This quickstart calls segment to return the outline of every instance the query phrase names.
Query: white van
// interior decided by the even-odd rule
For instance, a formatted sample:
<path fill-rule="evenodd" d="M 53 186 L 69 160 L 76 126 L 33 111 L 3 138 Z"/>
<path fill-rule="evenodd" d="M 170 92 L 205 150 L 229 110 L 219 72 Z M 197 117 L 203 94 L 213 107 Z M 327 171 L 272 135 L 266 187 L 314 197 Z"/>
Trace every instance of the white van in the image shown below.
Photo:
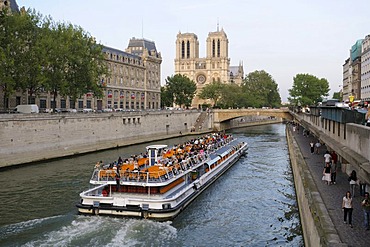
<path fill-rule="evenodd" d="M 19 113 L 39 113 L 39 109 L 37 105 L 18 105 L 17 107 L 16 105 L 15 111 Z"/>

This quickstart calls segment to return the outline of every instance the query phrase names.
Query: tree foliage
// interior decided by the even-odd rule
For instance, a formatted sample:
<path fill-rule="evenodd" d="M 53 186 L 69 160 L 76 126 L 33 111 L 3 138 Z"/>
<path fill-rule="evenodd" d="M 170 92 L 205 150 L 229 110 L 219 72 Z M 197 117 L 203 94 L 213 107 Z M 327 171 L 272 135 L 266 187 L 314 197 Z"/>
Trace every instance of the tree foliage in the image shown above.
<path fill-rule="evenodd" d="M 73 101 L 80 97 L 84 94 L 89 92 L 98 97 L 102 96 L 102 90 L 98 84 L 100 76 L 107 73 L 107 69 L 105 64 L 101 46 L 96 43 L 93 37 L 80 27 L 70 24 L 55 22 L 49 17 L 44 18 L 39 14 L 32 10 L 9 14 L 5 8 L 0 14 L 0 85 L 4 92 L 4 100 L 17 90 L 26 91 L 30 96 L 40 94 L 38 93 L 48 91 L 54 94 L 54 99 L 59 94 L 64 97 L 69 96 Z"/>
<path fill-rule="evenodd" d="M 213 106 L 217 106 L 219 100 L 221 99 L 222 95 L 223 92 L 225 88 L 225 84 L 222 84 L 220 81 L 216 81 L 206 85 L 201 91 L 198 95 L 200 99 L 209 99 L 213 101 Z"/>
<path fill-rule="evenodd" d="M 180 74 L 176 74 L 176 75 L 170 77 L 170 76 L 167 77 L 165 86 L 168 94 L 173 95 L 169 99 L 173 98 L 173 102 L 181 107 L 183 106 L 187 107 L 191 106 L 191 103 L 195 95 L 196 91 L 196 86 L 195 82 L 191 80 L 186 76 Z"/>
<path fill-rule="evenodd" d="M 167 106 L 172 106 L 174 102 L 174 95 L 170 92 L 166 86 L 162 87 L 161 88 L 161 107 L 163 108 Z"/>
<path fill-rule="evenodd" d="M 270 74 L 269 74 L 263 70 L 259 71 L 250 72 L 246 77 L 243 82 L 242 90 L 245 94 L 244 93 L 244 97 L 246 97 L 245 104 L 249 106 L 258 107 L 268 106 L 269 107 L 277 107 L 281 105 L 281 98 L 279 92 L 278 86 Z"/>
<path fill-rule="evenodd" d="M 341 92 L 334 92 L 332 98 L 335 99 L 339 99 L 337 100 L 341 101 L 343 100 L 342 93 Z"/>
<path fill-rule="evenodd" d="M 223 87 L 221 99 L 219 104 L 221 108 L 240 108 L 245 107 L 247 106 L 246 101 L 245 93 L 241 90 L 241 86 L 234 84 L 224 84 Z"/>
<path fill-rule="evenodd" d="M 329 88 L 329 84 L 327 80 L 323 78 L 320 79 L 315 76 L 308 74 L 297 74 L 293 79 L 293 85 L 292 89 L 289 89 L 289 93 L 290 97 L 288 99 L 291 104 L 298 105 L 312 105 L 318 102 L 322 101 L 322 97 L 328 96 Z"/>

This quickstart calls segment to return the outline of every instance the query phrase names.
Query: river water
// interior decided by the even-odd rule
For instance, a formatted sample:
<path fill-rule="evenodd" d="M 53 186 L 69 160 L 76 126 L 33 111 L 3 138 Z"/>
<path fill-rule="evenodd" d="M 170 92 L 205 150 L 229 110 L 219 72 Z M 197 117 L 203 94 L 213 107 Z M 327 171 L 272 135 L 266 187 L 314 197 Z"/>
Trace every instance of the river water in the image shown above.
<path fill-rule="evenodd" d="M 94 165 L 98 160 L 111 161 L 121 156 L 125 157 L 145 151 L 145 145 L 138 145 L 91 154 L 2 171 L 0 173 L 0 246 L 303 246 L 303 240 L 285 134 L 285 125 L 275 124 L 232 130 L 233 135 L 249 143 L 250 148 L 247 156 L 243 157 L 178 216 L 173 221 L 159 222 L 148 220 L 78 215 L 75 203 L 79 201 L 79 193 L 88 188 L 88 182 Z M 170 144 L 182 142 L 191 137 L 184 137 L 153 143 Z"/>

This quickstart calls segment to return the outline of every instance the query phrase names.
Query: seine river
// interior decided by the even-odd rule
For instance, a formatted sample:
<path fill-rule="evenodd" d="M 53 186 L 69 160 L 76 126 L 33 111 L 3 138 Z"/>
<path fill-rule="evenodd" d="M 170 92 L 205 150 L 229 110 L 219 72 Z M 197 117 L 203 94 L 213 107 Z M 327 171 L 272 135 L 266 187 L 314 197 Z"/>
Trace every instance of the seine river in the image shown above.
<path fill-rule="evenodd" d="M 276 124 L 238 129 L 230 131 L 237 137 L 249 143 L 250 147 L 247 156 L 242 158 L 218 180 L 203 193 L 173 221 L 159 222 L 148 220 L 78 215 L 75 203 L 79 201 L 79 193 L 89 187 L 88 182 L 94 165 L 98 160 L 111 161 L 121 156 L 125 157 L 145 151 L 145 145 L 138 145 L 71 158 L 7 170 L 0 172 L 0 246 L 303 246 L 303 240 L 285 134 L 285 124 Z M 185 141 L 190 137 L 183 137 L 154 143 L 174 144 Z"/>

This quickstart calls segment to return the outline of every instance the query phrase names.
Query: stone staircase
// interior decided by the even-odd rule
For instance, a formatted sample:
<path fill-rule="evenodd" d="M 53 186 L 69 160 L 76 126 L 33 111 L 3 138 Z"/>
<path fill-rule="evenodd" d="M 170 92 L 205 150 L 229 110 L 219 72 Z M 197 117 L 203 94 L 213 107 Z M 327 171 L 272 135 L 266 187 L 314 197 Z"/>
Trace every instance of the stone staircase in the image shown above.
<path fill-rule="evenodd" d="M 203 131 L 203 127 L 204 127 L 203 125 L 209 113 L 205 111 L 203 111 L 199 116 L 196 121 L 194 125 L 194 131 L 192 132 L 198 132 Z"/>

